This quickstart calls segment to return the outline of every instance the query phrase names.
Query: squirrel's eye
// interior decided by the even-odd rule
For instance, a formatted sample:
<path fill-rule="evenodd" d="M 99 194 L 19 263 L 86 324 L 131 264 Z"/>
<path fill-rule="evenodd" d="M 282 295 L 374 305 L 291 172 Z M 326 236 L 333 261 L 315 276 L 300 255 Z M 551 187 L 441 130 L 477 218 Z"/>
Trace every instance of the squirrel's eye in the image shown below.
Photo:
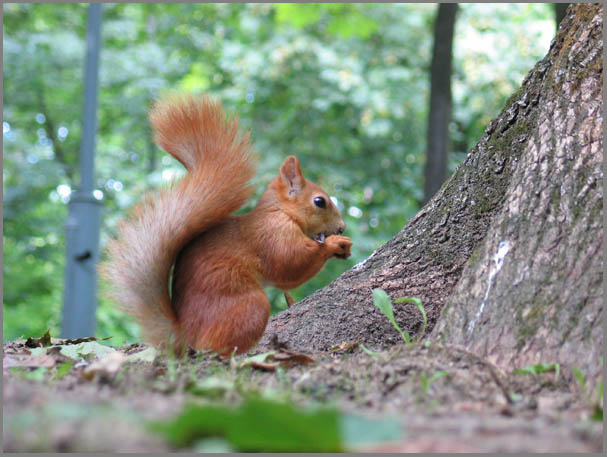
<path fill-rule="evenodd" d="M 322 197 L 315 197 L 314 199 L 314 203 L 317 207 L 322 208 L 326 208 L 326 202 L 324 198 Z"/>

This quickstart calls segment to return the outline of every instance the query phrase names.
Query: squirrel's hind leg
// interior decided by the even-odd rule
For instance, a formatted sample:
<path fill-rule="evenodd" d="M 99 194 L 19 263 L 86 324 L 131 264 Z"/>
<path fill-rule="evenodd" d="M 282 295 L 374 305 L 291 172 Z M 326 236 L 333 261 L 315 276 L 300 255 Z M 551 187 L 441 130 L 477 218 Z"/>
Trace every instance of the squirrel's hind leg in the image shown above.
<path fill-rule="evenodd" d="M 258 284 L 252 284 L 246 290 L 236 294 L 210 297 L 206 296 L 196 303 L 191 302 L 181 307 L 180 319 L 186 338 L 191 346 L 197 349 L 210 349 L 224 357 L 228 357 L 234 353 L 239 354 L 246 352 L 256 344 L 264 333 L 270 312 L 270 304 L 263 289 Z M 189 312 L 185 311 L 189 308 Z"/>

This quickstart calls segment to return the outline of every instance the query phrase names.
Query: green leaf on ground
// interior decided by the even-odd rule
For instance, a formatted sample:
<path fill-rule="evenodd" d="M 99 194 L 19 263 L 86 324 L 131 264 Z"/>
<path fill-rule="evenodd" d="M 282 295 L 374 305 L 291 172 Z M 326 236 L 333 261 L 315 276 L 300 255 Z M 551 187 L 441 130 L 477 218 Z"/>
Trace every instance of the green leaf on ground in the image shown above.
<path fill-rule="evenodd" d="M 41 368 L 37 368 L 32 371 L 28 372 L 23 372 L 22 374 L 23 378 L 34 381 L 43 381 L 48 370 L 48 368 L 44 367 L 39 367 Z"/>
<path fill-rule="evenodd" d="M 73 362 L 63 362 L 57 366 L 56 372 L 54 376 L 54 379 L 59 380 L 66 376 L 71 370 L 73 368 L 74 364 Z"/>
<path fill-rule="evenodd" d="M 60 353 L 75 360 L 79 360 L 83 359 L 87 361 L 93 360 L 97 358 L 101 358 L 111 353 L 116 352 L 114 348 L 100 344 L 95 341 L 90 341 L 77 344 L 61 346 Z"/>
<path fill-rule="evenodd" d="M 53 346 L 49 348 L 43 347 L 39 347 L 31 349 L 30 352 L 32 356 L 39 356 L 58 353 L 75 361 L 82 360 L 91 361 L 97 358 L 101 358 L 111 353 L 117 352 L 114 348 L 98 343 L 95 341 L 87 341 L 77 344 L 70 344 Z"/>
<path fill-rule="evenodd" d="M 292 405 L 273 402 L 256 398 L 248 400 L 237 409 L 225 407 L 188 405 L 175 419 L 151 424 L 152 429 L 166 436 L 172 444 L 181 447 L 190 446 L 203 438 L 212 437 L 224 437 L 238 452 L 339 452 L 343 450 L 339 429 L 339 413 L 334 410 L 307 410 L 297 409 Z"/>
<path fill-rule="evenodd" d="M 164 435 L 173 445 L 183 448 L 191 447 L 198 452 L 339 452 L 367 443 L 375 443 L 401 439 L 402 426 L 399 420 L 392 418 L 378 420 L 340 414 L 336 409 L 302 409 L 290 404 L 280 403 L 260 398 L 250 398 L 237 408 L 232 408 L 225 406 L 201 406 L 189 404 L 175 419 L 148 424 L 151 429 Z"/>

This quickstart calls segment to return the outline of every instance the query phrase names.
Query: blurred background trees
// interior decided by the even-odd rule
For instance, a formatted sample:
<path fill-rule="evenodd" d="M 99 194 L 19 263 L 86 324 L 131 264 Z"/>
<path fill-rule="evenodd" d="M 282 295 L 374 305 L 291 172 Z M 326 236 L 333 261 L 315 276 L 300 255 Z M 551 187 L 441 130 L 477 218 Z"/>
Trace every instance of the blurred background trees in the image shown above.
<path fill-rule="evenodd" d="M 104 4 L 96 168 L 98 195 L 104 199 L 101 249 L 115 231 L 116 224 L 147 189 L 156 188 L 183 174 L 182 167 L 153 144 L 146 114 L 151 100 L 165 90 L 205 91 L 221 99 L 228 112 L 240 115 L 242 129 L 250 129 L 260 162 L 256 183 L 258 197 L 288 153 L 300 157 L 304 173 L 336 198 L 354 242 L 353 257 L 346 262 L 330 262 L 320 275 L 292 293 L 297 300 L 331 281 L 393 236 L 416 213 L 423 198 L 433 36 L 437 5 L 425 4 L 125 4 Z M 4 4 L 3 212 L 4 230 L 4 284 L 3 340 L 50 331 L 58 335 L 64 271 L 64 225 L 68 202 L 78 178 L 86 15 L 86 4 L 11 4 Z M 460 4 L 453 39 L 452 111 L 449 129 L 448 175 L 452 172 L 538 59 L 545 54 L 555 31 L 555 9 L 549 4 Z M 114 335 L 113 345 L 136 339 L 137 326 L 100 296 L 97 335 Z M 280 293 L 268 289 L 274 312 L 286 306 Z"/>

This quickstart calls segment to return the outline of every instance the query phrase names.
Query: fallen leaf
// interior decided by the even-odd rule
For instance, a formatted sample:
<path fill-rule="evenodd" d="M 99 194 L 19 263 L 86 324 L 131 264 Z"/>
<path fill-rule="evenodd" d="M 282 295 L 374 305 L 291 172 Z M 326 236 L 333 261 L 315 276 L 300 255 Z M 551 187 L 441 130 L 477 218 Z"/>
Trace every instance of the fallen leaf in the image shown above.
<path fill-rule="evenodd" d="M 48 372 L 48 368 L 46 367 L 39 367 L 32 370 L 33 371 L 23 373 L 22 376 L 26 379 L 39 382 L 44 381 L 46 373 Z"/>
<path fill-rule="evenodd" d="M 251 356 L 241 360 L 238 366 L 241 367 L 257 362 L 262 363 L 269 357 L 274 355 L 277 351 L 270 351 L 268 352 L 262 353 Z"/>
<path fill-rule="evenodd" d="M 54 378 L 58 380 L 63 378 L 64 377 L 70 372 L 74 365 L 74 362 L 63 362 L 58 365 L 57 368 Z"/>
<path fill-rule="evenodd" d="M 248 364 L 247 365 L 253 368 L 259 369 L 263 371 L 273 372 L 276 371 L 276 367 L 280 364 L 276 363 L 270 363 L 256 362 L 252 362 Z"/>
<path fill-rule="evenodd" d="M 92 361 L 96 358 L 102 358 L 111 353 L 117 352 L 114 348 L 100 344 L 94 341 L 75 344 L 62 346 L 61 347 L 60 353 L 75 360 L 83 359 L 88 361 Z"/>
<path fill-rule="evenodd" d="M 358 347 L 360 343 L 358 342 L 343 342 L 339 345 L 336 345 L 330 348 L 329 352 L 333 353 L 342 351 L 349 352 Z"/>
<path fill-rule="evenodd" d="M 274 359 L 280 363 L 284 367 L 288 368 L 295 365 L 307 365 L 315 362 L 315 360 L 307 354 L 281 349 L 278 353 L 274 355 Z"/>
<path fill-rule="evenodd" d="M 68 362 L 74 363 L 76 360 L 63 354 L 61 351 L 62 347 L 60 346 L 53 346 L 47 349 L 43 348 L 34 349 L 33 351 L 40 349 L 46 350 L 46 354 L 53 357 L 57 363 L 61 363 Z"/>
<path fill-rule="evenodd" d="M 139 352 L 128 354 L 127 359 L 130 362 L 138 361 L 147 362 L 153 362 L 158 355 L 158 351 L 153 347 L 149 347 Z"/>
<path fill-rule="evenodd" d="M 115 351 L 86 367 L 82 374 L 82 378 L 91 381 L 96 379 L 105 380 L 110 380 L 114 377 L 121 367 L 127 360 L 127 356 L 121 352 Z"/>
<path fill-rule="evenodd" d="M 45 354 L 40 355 L 5 355 L 3 359 L 3 368 L 20 367 L 44 367 L 49 368 L 55 366 L 55 359 L 52 357 Z"/>
<path fill-rule="evenodd" d="M 216 377 L 206 377 L 208 378 L 191 380 L 186 387 L 189 392 L 198 395 L 209 397 L 219 397 L 227 392 L 234 390 L 234 382 Z"/>
<path fill-rule="evenodd" d="M 289 368 L 296 365 L 307 365 L 311 363 L 315 363 L 314 359 L 306 354 L 282 349 L 277 351 L 270 351 L 266 353 L 258 354 L 245 359 L 240 362 L 239 367 L 249 366 L 266 371 L 275 371 L 278 366 L 285 368 Z"/>
<path fill-rule="evenodd" d="M 46 347 L 51 345 L 52 343 L 51 344 L 50 330 L 46 330 L 48 331 L 41 337 L 37 338 L 33 338 L 31 337 L 26 340 L 25 345 L 28 347 L 34 348 L 39 347 Z"/>
<path fill-rule="evenodd" d="M 95 341 L 104 341 L 112 338 L 112 336 L 101 338 L 94 337 L 86 337 L 75 339 L 70 339 L 52 338 L 53 344 L 60 345 L 80 344 L 81 343 Z"/>

